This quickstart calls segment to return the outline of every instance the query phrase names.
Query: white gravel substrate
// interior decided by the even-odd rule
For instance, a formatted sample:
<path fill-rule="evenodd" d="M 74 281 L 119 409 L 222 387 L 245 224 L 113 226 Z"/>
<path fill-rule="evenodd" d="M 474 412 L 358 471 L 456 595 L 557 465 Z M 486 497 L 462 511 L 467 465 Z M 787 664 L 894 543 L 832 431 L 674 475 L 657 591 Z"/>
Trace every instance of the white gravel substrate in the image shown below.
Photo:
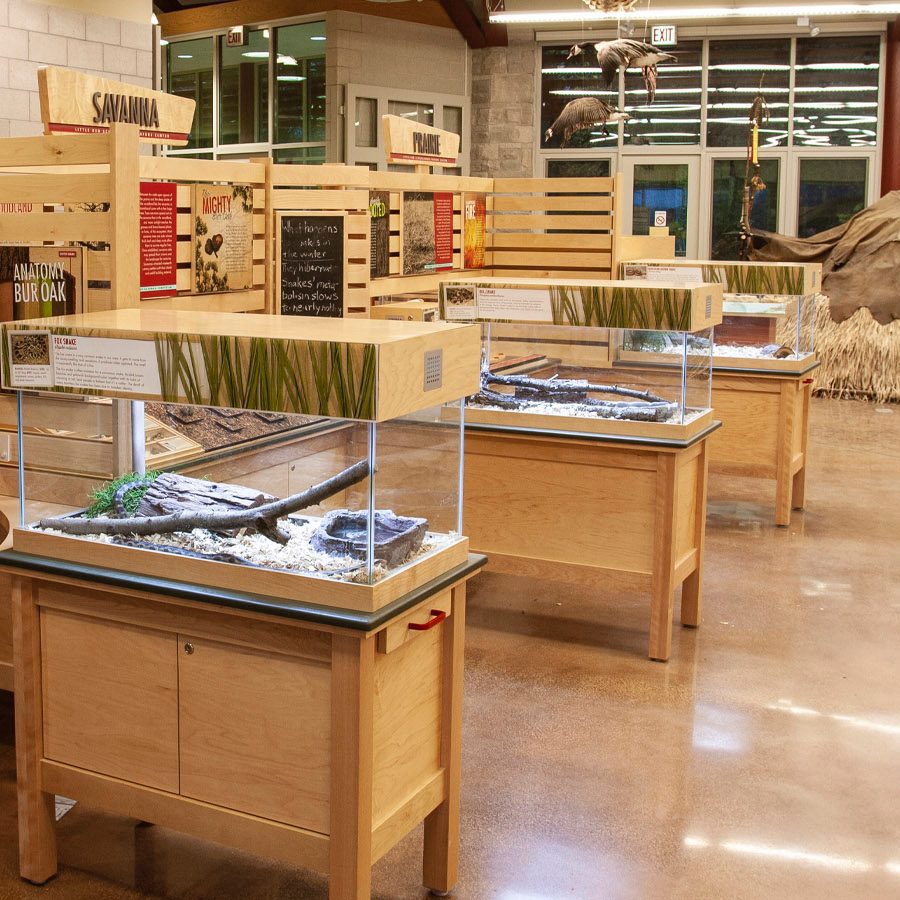
<path fill-rule="evenodd" d="M 281 518 L 279 524 L 290 536 L 288 543 L 282 546 L 257 533 L 249 533 L 233 537 L 222 537 L 202 528 L 187 532 L 142 536 L 138 539 L 148 543 L 181 548 L 204 554 L 234 554 L 256 565 L 272 569 L 291 570 L 303 574 L 327 577 L 348 582 L 365 583 L 367 579 L 365 566 L 361 561 L 348 556 L 334 556 L 314 550 L 309 542 L 320 521 L 312 518 L 303 524 Z M 427 532 L 419 549 L 406 560 L 405 564 L 445 547 L 459 538 L 455 533 L 443 534 Z M 89 540 L 109 544 L 116 543 L 110 535 L 73 535 L 51 529 L 36 529 L 52 534 Z M 384 565 L 375 565 L 375 581 L 379 580 L 390 572 Z"/>
<path fill-rule="evenodd" d="M 542 402 L 540 403 L 529 403 L 527 407 L 520 410 L 509 410 L 495 405 L 473 404 L 466 409 L 473 411 L 482 410 L 494 412 L 502 412 L 514 414 L 523 413 L 531 415 L 549 415 L 570 418 L 583 418 L 597 420 L 607 420 L 613 422 L 620 422 L 641 421 L 621 417 L 605 416 L 594 413 L 586 409 L 574 409 L 570 404 Z M 704 414 L 707 410 L 691 410 L 685 416 L 683 421 L 684 425 Z M 676 414 L 660 423 L 654 422 L 646 422 L 647 425 L 674 423 L 678 418 Z"/>

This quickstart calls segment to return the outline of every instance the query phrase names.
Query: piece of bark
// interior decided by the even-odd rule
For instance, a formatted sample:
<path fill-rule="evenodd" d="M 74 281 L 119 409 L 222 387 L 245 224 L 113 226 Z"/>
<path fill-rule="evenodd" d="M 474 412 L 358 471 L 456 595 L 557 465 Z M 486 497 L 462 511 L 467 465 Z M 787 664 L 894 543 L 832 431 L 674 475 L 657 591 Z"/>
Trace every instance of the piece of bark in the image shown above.
<path fill-rule="evenodd" d="M 101 534 L 148 535 L 177 532 L 187 532 L 197 528 L 213 531 L 223 531 L 245 527 L 263 534 L 279 544 L 286 544 L 289 538 L 277 525 L 278 519 L 305 508 L 316 505 L 331 496 L 365 479 L 369 473 L 369 460 L 361 460 L 336 475 L 300 493 L 250 509 L 219 512 L 212 510 L 183 510 L 166 515 L 120 519 L 112 518 L 52 517 L 40 520 L 39 527 L 78 535 Z"/>
<path fill-rule="evenodd" d="M 275 500 L 274 496 L 250 488 L 228 483 L 221 483 L 179 475 L 175 473 L 162 473 L 153 481 L 141 500 L 134 514 L 138 517 L 167 515 L 183 510 L 201 510 L 213 508 L 243 510 L 254 508 Z"/>

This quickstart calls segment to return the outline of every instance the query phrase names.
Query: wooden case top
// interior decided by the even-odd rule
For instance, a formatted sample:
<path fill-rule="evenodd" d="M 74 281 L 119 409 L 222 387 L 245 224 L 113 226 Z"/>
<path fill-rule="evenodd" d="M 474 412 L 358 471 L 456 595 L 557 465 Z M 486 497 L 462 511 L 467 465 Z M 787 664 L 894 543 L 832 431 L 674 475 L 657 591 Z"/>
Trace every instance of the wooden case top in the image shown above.
<path fill-rule="evenodd" d="M 822 277 L 822 265 L 817 263 L 723 260 L 704 260 L 681 258 L 669 259 L 641 258 L 622 262 L 620 266 L 620 273 L 624 276 L 629 266 L 642 266 L 688 268 L 701 269 L 702 282 L 722 283 L 725 293 L 764 295 L 808 295 L 821 291 Z"/>
<path fill-rule="evenodd" d="M 295 413 L 375 421 L 384 421 L 466 396 L 479 390 L 480 334 L 477 328 L 458 324 L 252 315 L 171 310 L 118 309 L 104 312 L 3 323 L 3 383 L 5 387 Z"/>
<path fill-rule="evenodd" d="M 686 284 L 675 282 L 637 282 L 633 280 L 551 279 L 508 277 L 468 279 L 458 276 L 442 281 L 440 290 L 442 319 L 453 322 L 503 322 L 588 327 L 683 331 L 698 331 L 721 323 L 723 291 L 720 283 Z"/>

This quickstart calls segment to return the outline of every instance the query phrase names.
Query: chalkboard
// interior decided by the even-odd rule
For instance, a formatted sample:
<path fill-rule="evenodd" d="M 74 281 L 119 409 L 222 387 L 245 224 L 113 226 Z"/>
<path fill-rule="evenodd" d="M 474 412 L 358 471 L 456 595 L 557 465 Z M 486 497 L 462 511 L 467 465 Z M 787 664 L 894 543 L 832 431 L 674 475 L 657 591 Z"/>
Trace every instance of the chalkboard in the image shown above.
<path fill-rule="evenodd" d="M 279 219 L 277 236 L 279 240 L 278 255 L 279 262 L 280 310 L 283 315 L 293 315 L 327 317 L 342 317 L 344 309 L 344 248 L 345 222 L 343 214 L 281 213 Z"/>

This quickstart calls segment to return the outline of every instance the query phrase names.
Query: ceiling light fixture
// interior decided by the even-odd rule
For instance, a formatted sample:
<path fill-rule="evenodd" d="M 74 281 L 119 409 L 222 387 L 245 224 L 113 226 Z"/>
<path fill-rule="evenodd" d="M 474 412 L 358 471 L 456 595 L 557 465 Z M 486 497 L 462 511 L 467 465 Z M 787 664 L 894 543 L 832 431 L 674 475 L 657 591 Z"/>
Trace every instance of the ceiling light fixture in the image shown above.
<path fill-rule="evenodd" d="M 312 41 L 324 41 L 326 40 L 326 36 L 322 35 L 314 35 L 310 37 L 311 42 Z"/>
<path fill-rule="evenodd" d="M 492 12 L 489 17 L 491 23 L 514 25 L 518 24 L 573 23 L 633 20 L 644 21 L 648 19 L 672 21 L 695 19 L 710 20 L 736 18 L 766 19 L 779 18 L 797 18 L 813 12 L 818 16 L 844 16 L 867 15 L 889 17 L 900 14 L 900 3 L 836 3 L 819 5 L 707 7 L 662 8 L 658 10 L 617 10 L 609 12 L 585 10 L 556 10 L 509 12 L 504 11 Z"/>
<path fill-rule="evenodd" d="M 244 51 L 241 55 L 246 58 L 255 59 L 263 59 L 268 58 L 270 52 L 263 50 L 252 50 L 250 51 Z"/>

